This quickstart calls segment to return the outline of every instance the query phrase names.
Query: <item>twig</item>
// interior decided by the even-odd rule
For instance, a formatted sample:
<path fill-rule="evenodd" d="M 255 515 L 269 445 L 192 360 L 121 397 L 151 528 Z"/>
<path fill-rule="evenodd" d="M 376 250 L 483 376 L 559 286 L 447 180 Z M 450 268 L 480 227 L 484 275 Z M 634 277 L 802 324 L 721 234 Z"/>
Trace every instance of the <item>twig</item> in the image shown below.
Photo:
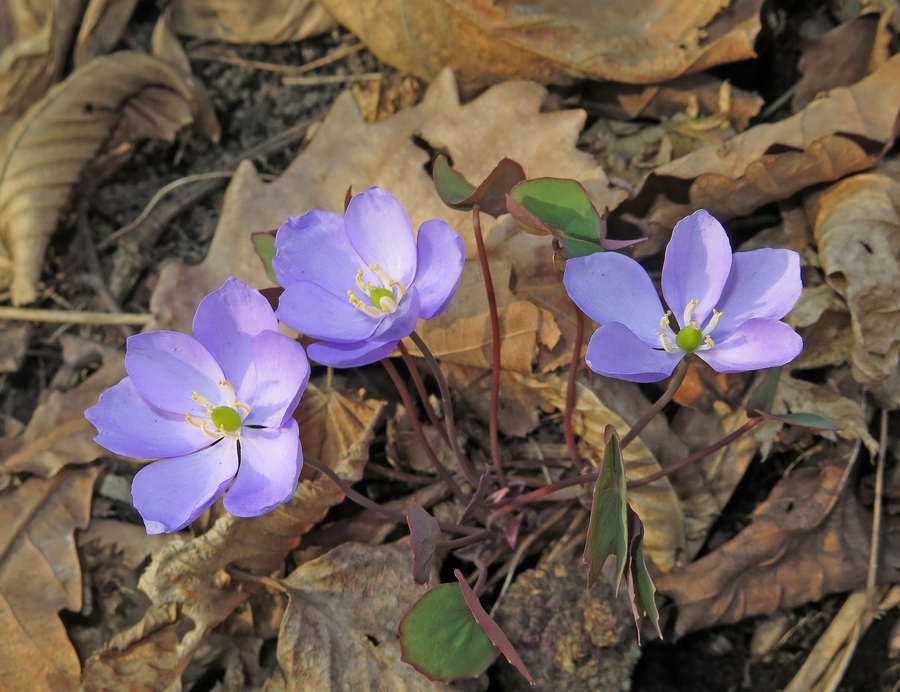
<path fill-rule="evenodd" d="M 683 382 L 688 370 L 688 360 L 686 358 L 679 362 L 678 366 L 667 389 L 655 403 L 647 410 L 621 439 L 620 444 L 620 449 L 625 449 L 657 414 L 670 402 Z"/>
<path fill-rule="evenodd" d="M 0 306 L 0 319 L 57 323 L 64 323 L 94 325 L 128 325 L 143 326 L 153 321 L 154 317 L 150 314 L 122 313 L 109 313 L 86 311 L 49 310 L 39 309 L 29 309 L 16 307 Z"/>
<path fill-rule="evenodd" d="M 563 422 L 564 437 L 569 455 L 573 464 L 579 473 L 584 473 L 584 465 L 577 447 L 573 425 L 573 417 L 575 406 L 577 385 L 576 380 L 577 371 L 580 363 L 585 324 L 584 313 L 575 305 L 576 317 L 576 331 L 574 341 L 573 351 L 568 373 Z"/>
<path fill-rule="evenodd" d="M 481 268 L 483 276 L 489 309 L 492 338 L 492 364 L 489 421 L 490 451 L 493 465 L 501 486 L 505 486 L 505 477 L 501 463 L 499 445 L 498 420 L 501 356 L 500 327 L 498 310 L 494 288 L 480 221 L 480 205 L 475 205 L 472 210 L 473 225 Z"/>
<path fill-rule="evenodd" d="M 888 441 L 888 412 L 886 408 L 881 408 L 880 425 L 881 429 L 875 479 L 873 515 L 872 524 L 872 535 L 869 556 L 866 585 L 867 607 L 870 614 L 877 615 L 878 607 L 876 589 L 878 558 L 880 547 L 880 538 L 884 484 L 884 471 Z"/>
<path fill-rule="evenodd" d="M 283 85 L 316 86 L 324 84 L 329 84 L 365 81 L 374 81 L 383 77 L 383 73 L 378 72 L 376 73 L 367 73 L 336 75 L 298 76 L 287 76 L 282 79 Z"/>
<path fill-rule="evenodd" d="M 349 46 L 345 46 L 337 49 L 323 57 L 306 63 L 302 65 L 289 65 L 251 60 L 242 58 L 233 51 L 227 49 L 220 51 L 210 51 L 208 46 L 201 46 L 189 52 L 190 59 L 211 61 L 292 75 L 300 75 L 327 65 L 360 51 L 365 47 L 361 42 Z"/>

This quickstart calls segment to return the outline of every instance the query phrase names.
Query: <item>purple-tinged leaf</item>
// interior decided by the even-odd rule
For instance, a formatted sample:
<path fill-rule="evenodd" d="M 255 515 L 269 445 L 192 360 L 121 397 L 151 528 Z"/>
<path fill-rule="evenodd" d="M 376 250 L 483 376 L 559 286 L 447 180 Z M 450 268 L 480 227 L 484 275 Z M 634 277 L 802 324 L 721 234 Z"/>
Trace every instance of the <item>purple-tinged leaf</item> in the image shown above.
<path fill-rule="evenodd" d="M 786 424 L 807 429 L 814 432 L 835 431 L 842 429 L 825 418 L 816 414 L 806 413 L 778 414 L 773 414 L 757 409 L 756 413 L 765 418 L 782 422 Z"/>
<path fill-rule="evenodd" d="M 275 245 L 275 230 L 251 233 L 251 240 L 254 246 L 256 252 L 263 264 L 268 278 L 275 283 L 279 284 L 272 265 L 272 261 L 276 254 Z"/>
<path fill-rule="evenodd" d="M 490 472 L 485 472 L 479 479 L 478 485 L 475 490 L 470 501 L 464 510 L 458 522 L 460 524 L 464 524 L 478 509 L 482 507 L 483 501 L 492 484 L 491 481 L 492 476 Z"/>
<path fill-rule="evenodd" d="M 656 588 L 647 570 L 642 543 L 644 534 L 643 523 L 635 511 L 627 505 L 629 540 L 629 568 L 627 573 L 626 580 L 633 615 L 637 631 L 638 645 L 641 640 L 641 626 L 643 618 L 648 618 L 662 639 L 662 635 L 659 625 L 659 615 L 655 601 Z"/>
<path fill-rule="evenodd" d="M 407 508 L 407 520 L 410 530 L 410 544 L 412 552 L 413 581 L 418 585 L 427 584 L 432 570 L 434 555 L 441 532 L 438 521 L 426 511 L 423 507 L 413 500 L 409 504 Z"/>
<path fill-rule="evenodd" d="M 772 408 L 781 372 L 781 367 L 776 367 L 767 371 L 759 385 L 752 393 L 746 406 L 746 410 L 749 417 L 758 417 L 757 410 L 768 411 Z"/>
<path fill-rule="evenodd" d="M 496 623 L 482 607 L 478 598 L 466 581 L 459 570 L 454 570 L 454 575 L 458 581 L 466 604 L 475 620 L 484 630 L 492 642 L 504 655 L 511 664 L 534 686 L 535 683 L 522 660 L 507 637 Z"/>
<path fill-rule="evenodd" d="M 464 677 L 478 677 L 489 667 L 496 657 L 498 650 L 482 627 L 473 617 L 459 584 L 440 584 L 427 592 L 406 612 L 399 625 L 399 633 L 402 652 L 401 660 L 411 665 L 432 680 L 449 682 Z"/>
<path fill-rule="evenodd" d="M 615 587 L 617 595 L 624 574 L 628 547 L 627 538 L 626 489 L 624 469 L 618 437 L 611 425 L 607 427 L 605 433 L 607 439 L 602 467 L 594 490 L 592 508 L 583 559 L 589 568 L 587 584 L 588 589 L 593 587 L 607 558 L 611 555 L 615 555 L 617 561 Z"/>
<path fill-rule="evenodd" d="M 525 179 L 525 173 L 521 166 L 513 160 L 506 158 L 502 159 L 485 179 L 476 187 L 470 184 L 461 174 L 451 167 L 445 156 L 438 156 L 434 163 L 433 175 L 435 187 L 442 200 L 452 208 L 463 211 L 471 210 L 477 204 L 482 212 L 497 217 L 507 213 L 506 196 L 514 186 Z"/>

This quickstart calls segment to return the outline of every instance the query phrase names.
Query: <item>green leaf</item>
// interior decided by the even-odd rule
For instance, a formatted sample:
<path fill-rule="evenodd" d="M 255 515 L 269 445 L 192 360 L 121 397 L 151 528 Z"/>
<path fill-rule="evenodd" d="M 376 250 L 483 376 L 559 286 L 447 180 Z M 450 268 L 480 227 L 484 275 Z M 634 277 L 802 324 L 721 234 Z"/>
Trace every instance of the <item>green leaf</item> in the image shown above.
<path fill-rule="evenodd" d="M 777 420 L 790 425 L 808 429 L 815 432 L 826 431 L 840 431 L 840 427 L 832 423 L 827 419 L 816 414 L 807 413 L 773 414 L 760 410 L 756 410 L 758 414 L 768 419 Z"/>
<path fill-rule="evenodd" d="M 272 266 L 272 261 L 276 253 L 275 248 L 275 231 L 269 231 L 265 232 L 255 232 L 250 235 L 256 252 L 263 264 L 267 275 L 270 280 L 279 285 L 279 283 Z"/>
<path fill-rule="evenodd" d="M 579 257 L 603 251 L 600 242 L 604 231 L 601 218 L 582 185 L 575 180 L 551 178 L 540 178 L 521 182 L 511 190 L 510 197 L 545 226 L 537 226 L 531 218 L 519 215 L 508 205 L 509 212 L 528 230 L 535 233 L 544 233 L 548 231 L 558 236 L 565 246 L 568 258 Z"/>
<path fill-rule="evenodd" d="M 473 187 L 463 176 L 450 166 L 446 157 L 439 155 L 435 161 L 433 173 L 435 187 L 442 200 L 450 207 L 458 210 L 467 211 L 478 205 L 480 210 L 496 218 L 507 213 L 506 197 L 513 187 L 525 179 L 525 172 L 519 164 L 508 158 L 503 158 L 477 187 Z"/>
<path fill-rule="evenodd" d="M 760 410 L 768 412 L 772 408 L 781 372 L 781 367 L 770 369 L 765 375 L 761 383 L 752 393 L 746 407 L 749 416 L 752 417 L 756 410 Z"/>
<path fill-rule="evenodd" d="M 624 469 L 618 437 L 611 425 L 606 428 L 607 441 L 602 467 L 594 491 L 592 508 L 583 559 L 589 566 L 587 587 L 591 588 L 595 583 L 606 560 L 611 555 L 615 555 L 617 559 L 615 588 L 617 594 L 624 574 L 628 547 L 627 536 L 626 488 Z"/>
<path fill-rule="evenodd" d="M 402 619 L 399 626 L 400 640 L 403 653 L 401 658 L 431 679 L 449 682 L 462 677 L 477 677 L 491 665 L 499 651 L 483 628 L 476 621 L 467 605 L 459 583 L 439 585 L 425 593 L 410 609 Z"/>
<path fill-rule="evenodd" d="M 648 618 L 662 639 L 662 635 L 659 625 L 659 615 L 655 600 L 656 588 L 648 571 L 646 565 L 642 542 L 644 535 L 643 523 L 637 514 L 629 505 L 627 509 L 628 517 L 629 541 L 630 550 L 629 559 L 629 571 L 627 579 L 627 585 L 631 602 L 633 615 L 637 629 L 638 644 L 640 644 L 641 632 L 641 622 L 644 617 Z"/>
<path fill-rule="evenodd" d="M 473 205 L 466 202 L 476 189 L 463 176 L 450 166 L 448 158 L 442 155 L 436 158 L 433 170 L 433 179 L 436 190 L 442 201 L 452 208 L 463 211 L 469 211 Z"/>

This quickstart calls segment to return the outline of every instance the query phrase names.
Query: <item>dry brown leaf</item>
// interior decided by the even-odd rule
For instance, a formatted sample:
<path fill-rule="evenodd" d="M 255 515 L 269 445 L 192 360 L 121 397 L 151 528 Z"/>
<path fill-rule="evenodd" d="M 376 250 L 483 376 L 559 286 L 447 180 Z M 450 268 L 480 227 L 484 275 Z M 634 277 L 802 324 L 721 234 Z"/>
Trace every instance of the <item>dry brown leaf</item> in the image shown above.
<path fill-rule="evenodd" d="M 814 232 L 819 250 L 819 258 L 828 282 L 846 301 L 850 311 L 855 342 L 852 352 L 852 374 L 861 383 L 872 385 L 888 379 L 897 368 L 900 351 L 900 184 L 887 177 L 876 174 L 864 174 L 851 177 L 833 186 L 818 199 L 818 210 L 815 217 Z"/>
<path fill-rule="evenodd" d="M 309 146 L 275 183 L 263 183 L 250 163 L 245 162 L 237 170 L 225 198 L 222 214 L 207 259 L 192 268 L 175 262 L 164 267 L 150 305 L 162 328 L 187 331 L 198 301 L 232 274 L 255 286 L 270 285 L 249 241 L 250 232 L 279 227 L 288 217 L 314 208 L 342 212 L 347 187 L 358 192 L 375 183 L 391 191 L 404 204 L 415 226 L 430 218 L 444 218 L 463 236 L 471 260 L 476 254 L 469 215 L 451 210 L 441 203 L 424 168 L 429 155 L 414 143 L 417 135 L 451 156 L 456 167 L 471 180 L 483 180 L 501 158 L 508 156 L 522 164 L 529 176 L 569 177 L 582 181 L 599 207 L 614 207 L 624 194 L 612 188 L 590 155 L 575 148 L 586 115 L 581 111 L 540 113 L 546 90 L 531 82 L 509 82 L 494 87 L 472 102 L 461 107 L 451 72 L 445 71 L 434 81 L 420 104 L 377 123 L 365 123 L 349 92 L 340 96 Z M 511 309 L 504 318 L 513 328 L 503 337 L 516 343 L 505 347 L 506 365 L 529 370 L 535 354 L 555 343 L 555 362 L 566 361 L 566 338 L 559 339 L 554 316 L 515 293 L 528 290 L 530 276 L 542 271 L 554 271 L 555 301 L 566 295 L 557 271 L 535 267 L 534 257 L 550 265 L 549 239 L 523 234 L 507 216 L 498 221 L 482 219 L 489 251 L 496 254 L 495 285 L 502 294 L 512 284 Z M 447 314 L 421 324 L 426 340 L 433 343 L 429 330 L 444 330 L 443 354 L 463 363 L 485 365 L 486 311 L 454 320 L 455 313 L 469 309 L 457 295 Z M 476 268 L 471 264 L 466 270 L 471 300 L 481 300 Z M 464 330 L 476 343 L 452 342 L 453 330 Z M 508 272 L 503 267 L 504 254 L 510 258 L 518 247 Z"/>
<path fill-rule="evenodd" d="M 157 659 L 160 645 L 157 635 L 149 638 L 123 633 L 125 643 L 103 649 L 93 655 L 86 667 L 85 686 L 89 689 L 104 689 L 105 681 L 114 679 L 125 658 L 135 678 L 150 689 L 160 689 L 176 679 L 212 629 L 232 613 L 249 595 L 225 570 L 231 565 L 260 575 L 278 568 L 287 554 L 299 544 L 302 536 L 324 517 L 330 507 L 342 501 L 343 495 L 327 478 L 319 477 L 314 480 L 301 480 L 293 499 L 264 516 L 245 520 L 227 514 L 218 519 L 210 530 L 191 540 L 172 540 L 158 553 L 140 579 L 139 586 L 149 597 L 154 606 L 135 627 L 158 631 L 149 626 L 163 606 L 175 604 L 178 608 L 175 623 L 183 634 L 172 655 L 163 666 Z M 304 453 L 322 461 L 350 484 L 361 477 L 375 426 L 380 419 L 384 404 L 374 400 L 344 395 L 335 391 L 323 392 L 310 385 L 302 398 L 297 413 Z M 188 619 L 193 622 L 193 629 L 186 628 Z"/>
<path fill-rule="evenodd" d="M 74 66 L 79 67 L 100 56 L 104 55 L 114 49 L 121 39 L 137 5 L 138 0 L 90 0 L 84 14 L 75 43 L 73 55 Z"/>
<path fill-rule="evenodd" d="M 397 626 L 404 613 L 424 592 L 412 582 L 410 567 L 412 558 L 407 539 L 389 545 L 373 546 L 357 543 L 345 543 L 319 558 L 303 564 L 281 582 L 287 588 L 290 599 L 278 639 L 277 655 L 281 670 L 265 689 L 304 692 L 308 690 L 366 690 L 370 692 L 421 691 L 435 692 L 448 689 L 445 684 L 433 682 L 402 661 Z"/>
<path fill-rule="evenodd" d="M 893 141 L 895 124 L 900 113 L 900 56 L 895 56 L 870 75 L 850 88 L 838 88 L 811 103 L 799 113 L 778 123 L 758 125 L 722 144 L 705 147 L 652 171 L 644 180 L 634 199 L 621 205 L 613 214 L 623 221 L 635 224 L 650 239 L 635 246 L 635 256 L 645 257 L 657 252 L 665 245 L 676 222 L 698 208 L 703 208 L 722 220 L 746 214 L 765 204 L 786 198 L 813 184 L 835 180 L 847 174 L 872 167 Z"/>
<path fill-rule="evenodd" d="M 133 570 L 138 568 L 147 557 L 160 550 L 173 538 L 169 535 L 161 534 L 147 534 L 145 528 L 141 525 L 117 520 L 93 518 L 88 528 L 78 534 L 78 546 L 87 545 L 94 543 L 100 546 L 109 546 L 115 551 L 121 552 L 123 565 Z"/>
<path fill-rule="evenodd" d="M 684 559 L 686 544 L 684 517 L 680 501 L 667 478 L 663 478 L 628 492 L 628 501 L 644 523 L 644 550 L 660 571 L 669 571 Z M 631 428 L 606 402 L 602 385 L 595 391 L 579 382 L 572 426 L 586 448 L 583 454 L 585 461 L 596 467 L 601 465 L 604 447 L 604 433 L 607 425 L 613 425 L 621 436 Z M 658 471 L 662 468 L 638 436 L 623 452 L 626 480 L 637 480 Z M 538 379 L 513 374 L 515 378 L 541 396 L 547 404 L 560 411 L 565 409 L 566 377 L 561 375 Z"/>
<path fill-rule="evenodd" d="M 75 71 L 30 108 L 6 134 L 0 145 L 0 238 L 6 252 L 0 252 L 0 288 L 10 287 L 14 304 L 33 302 L 44 252 L 56 224 L 84 170 L 105 147 L 151 135 L 172 139 L 176 131 L 190 120 L 190 91 L 177 71 L 158 59 L 143 54 L 124 52 L 97 59 Z M 130 101 L 141 103 L 141 108 L 127 108 Z"/>
<path fill-rule="evenodd" d="M 43 96 L 50 87 L 59 80 L 66 61 L 72 36 L 81 16 L 84 0 L 8 0 L 0 4 L 0 136 L 21 113 Z"/>
<path fill-rule="evenodd" d="M 176 0 L 171 4 L 173 30 L 177 33 L 205 39 L 213 39 L 231 43 L 272 44 L 294 41 L 328 31 L 337 26 L 336 22 L 321 5 L 313 0 L 269 0 L 260 3 L 243 0 Z"/>
<path fill-rule="evenodd" d="M 662 0 L 638 3 L 627 0 L 608 0 L 604 2 L 533 0 L 517 3 L 503 3 L 492 0 L 416 0 L 401 2 L 342 0 L 320 0 L 336 19 L 364 41 L 381 60 L 431 81 L 446 65 L 453 69 L 465 89 L 479 89 L 510 78 L 523 78 L 545 83 L 569 83 L 576 79 L 638 83 L 654 83 L 722 64 L 756 56 L 751 45 L 760 27 L 759 14 L 760 0 L 669 2 Z"/>
<path fill-rule="evenodd" d="M 57 614 L 64 609 L 77 612 L 82 608 L 82 581 L 74 534 L 75 529 L 87 527 L 89 521 L 91 496 L 98 469 L 92 467 L 65 471 L 50 480 L 31 478 L 14 491 L 0 496 L 0 629 L 3 633 L 3 655 L 0 659 L 0 678 L 4 690 L 11 692 L 30 692 L 41 689 L 65 692 L 78 690 L 79 659 Z"/>
<path fill-rule="evenodd" d="M 97 432 L 84 416 L 84 411 L 97 402 L 100 394 L 126 376 L 122 355 L 109 359 L 105 365 L 75 388 L 67 392 L 52 392 L 44 403 L 38 406 L 22 435 L 12 440 L 7 454 L 1 463 L 8 472 L 28 472 L 44 477 L 50 477 L 56 474 L 67 464 L 81 464 L 91 462 L 102 456 L 109 456 L 109 452 L 92 441 Z"/>
<path fill-rule="evenodd" d="M 685 568 L 661 576 L 657 581 L 658 591 L 674 599 L 679 609 L 676 631 L 681 634 L 708 626 L 732 623 L 744 618 L 819 600 L 827 594 L 861 587 L 865 582 L 869 548 L 871 517 L 846 487 L 847 458 L 852 455 L 852 443 L 844 443 L 826 452 L 834 459 L 820 470 L 809 466 L 799 469 L 778 484 L 768 499 L 753 513 L 753 522 L 733 539 L 716 550 Z M 880 582 L 889 583 L 898 579 L 896 543 L 883 542 L 878 577 Z"/>

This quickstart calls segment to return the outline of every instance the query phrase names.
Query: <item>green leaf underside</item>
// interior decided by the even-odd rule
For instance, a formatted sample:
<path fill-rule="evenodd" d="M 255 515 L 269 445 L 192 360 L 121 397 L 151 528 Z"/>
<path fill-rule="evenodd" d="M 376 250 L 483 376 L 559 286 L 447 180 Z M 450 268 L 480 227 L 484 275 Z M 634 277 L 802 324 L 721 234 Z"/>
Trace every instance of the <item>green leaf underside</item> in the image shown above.
<path fill-rule="evenodd" d="M 591 588 L 595 583 L 606 560 L 611 554 L 617 557 L 615 588 L 617 594 L 624 574 L 628 546 L 627 535 L 626 488 L 623 463 L 617 435 L 613 432 L 605 449 L 603 465 L 594 490 L 592 508 L 583 559 L 589 566 L 587 587 Z"/>
<path fill-rule="evenodd" d="M 840 431 L 840 427 L 832 423 L 827 419 L 816 414 L 807 413 L 773 414 L 760 410 L 755 411 L 766 418 L 780 421 L 787 424 L 808 429 L 812 431 Z"/>
<path fill-rule="evenodd" d="M 276 253 L 275 246 L 275 235 L 273 230 L 268 232 L 256 232 L 251 234 L 251 238 L 256 252 L 263 264 L 268 278 L 275 283 L 279 283 L 272 266 L 272 261 Z"/>
<path fill-rule="evenodd" d="M 758 410 L 769 412 L 772 408 L 782 368 L 771 368 L 765 375 L 761 383 L 753 392 L 747 405 L 746 409 L 748 413 L 752 413 Z"/>
<path fill-rule="evenodd" d="M 499 650 L 491 641 L 484 629 L 476 622 L 467 605 L 459 584 L 450 583 L 438 586 L 425 593 L 410 609 L 401 621 L 399 627 L 401 644 L 403 652 L 402 659 L 433 680 L 448 682 L 463 677 L 477 677 L 491 665 Z"/>
<path fill-rule="evenodd" d="M 659 614 L 655 602 L 656 588 L 646 567 L 643 545 L 644 531 L 642 521 L 629 505 L 628 512 L 630 531 L 631 535 L 630 540 L 629 573 L 627 582 L 632 605 L 632 610 L 637 630 L 638 644 L 641 638 L 641 618 L 648 618 L 662 639 L 662 635 L 659 625 Z"/>
<path fill-rule="evenodd" d="M 423 507 L 413 500 L 409 504 L 407 510 L 407 519 L 410 530 L 410 545 L 412 550 L 413 580 L 419 586 L 427 583 L 430 575 L 436 547 L 441 535 L 441 530 L 437 519 L 430 515 Z"/>
<path fill-rule="evenodd" d="M 450 166 L 446 157 L 440 155 L 435 161 L 433 175 L 435 187 L 443 202 L 452 208 L 463 211 L 469 211 L 477 204 L 481 211 L 496 218 L 507 213 L 506 197 L 513 187 L 525 179 L 525 172 L 519 164 L 508 158 L 504 158 L 494 167 L 490 173 L 477 187 L 473 187 L 462 175 Z"/>
<path fill-rule="evenodd" d="M 471 205 L 462 204 L 474 193 L 476 188 L 469 183 L 463 176 L 451 167 L 447 158 L 443 156 L 438 156 L 434 163 L 433 176 L 436 190 L 443 202 L 452 208 L 463 211 L 470 209 Z"/>
<path fill-rule="evenodd" d="M 510 196 L 546 225 L 560 234 L 564 243 L 569 258 L 585 256 L 603 250 L 600 245 L 601 227 L 601 217 L 590 201 L 584 188 L 575 180 L 549 178 L 540 178 L 522 182 L 512 189 Z M 531 227 L 532 232 L 540 232 L 541 229 Z"/>

